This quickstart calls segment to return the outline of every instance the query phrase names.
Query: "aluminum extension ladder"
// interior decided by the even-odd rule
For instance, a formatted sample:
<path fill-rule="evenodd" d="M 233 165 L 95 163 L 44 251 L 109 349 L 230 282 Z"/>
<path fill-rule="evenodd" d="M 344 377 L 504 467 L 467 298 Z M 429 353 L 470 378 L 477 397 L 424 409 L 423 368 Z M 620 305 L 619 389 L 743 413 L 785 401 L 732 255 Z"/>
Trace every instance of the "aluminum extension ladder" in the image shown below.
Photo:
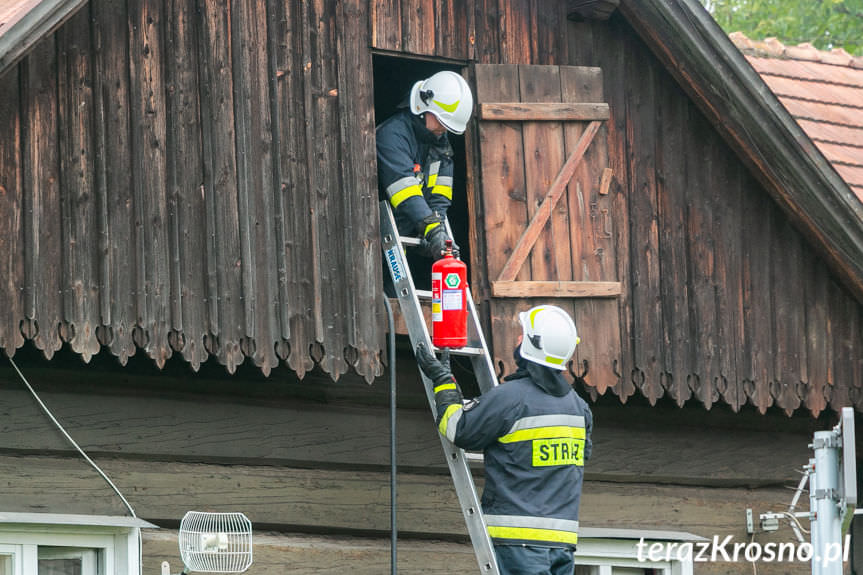
<path fill-rule="evenodd" d="M 403 237 L 399 235 L 391 207 L 387 201 L 380 201 L 380 222 L 385 262 L 393 281 L 403 318 L 408 329 L 413 350 L 423 341 L 429 350 L 433 349 L 419 299 L 431 300 L 431 292 L 416 289 L 405 255 L 404 246 L 419 246 L 419 238 Z M 499 575 L 491 539 L 488 534 L 466 453 L 438 433 L 480 569 L 482 575 Z M 481 393 L 485 393 L 498 384 L 494 368 L 479 321 L 470 290 L 466 290 L 468 310 L 468 346 L 450 350 L 451 355 L 469 356 Z M 434 417 L 436 417 L 433 384 L 420 370 L 426 393 Z M 447 230 L 452 238 L 451 231 L 447 220 Z"/>

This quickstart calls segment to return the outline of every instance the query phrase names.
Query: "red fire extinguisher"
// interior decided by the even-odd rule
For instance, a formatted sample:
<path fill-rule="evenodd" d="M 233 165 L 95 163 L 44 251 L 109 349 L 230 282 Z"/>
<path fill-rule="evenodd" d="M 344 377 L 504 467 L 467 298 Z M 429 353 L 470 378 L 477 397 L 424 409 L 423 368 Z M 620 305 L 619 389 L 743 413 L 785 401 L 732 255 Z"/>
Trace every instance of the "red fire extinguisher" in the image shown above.
<path fill-rule="evenodd" d="M 438 348 L 459 348 L 467 345 L 467 302 L 466 291 L 468 287 L 466 273 L 466 264 L 453 255 L 452 240 L 446 240 L 446 248 L 444 257 L 433 264 L 431 276 L 432 290 L 432 344 Z"/>

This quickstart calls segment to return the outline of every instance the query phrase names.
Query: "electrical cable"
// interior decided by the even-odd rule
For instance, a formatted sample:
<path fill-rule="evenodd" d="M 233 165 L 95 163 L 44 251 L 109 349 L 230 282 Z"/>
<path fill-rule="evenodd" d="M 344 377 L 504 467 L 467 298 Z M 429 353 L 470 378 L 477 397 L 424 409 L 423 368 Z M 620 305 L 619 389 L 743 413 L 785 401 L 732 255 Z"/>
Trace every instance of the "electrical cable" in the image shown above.
<path fill-rule="evenodd" d="M 55 417 L 30 384 L 17 365 L 10 356 L 9 361 L 23 382 L 43 411 L 69 442 L 79 453 L 97 472 L 108 484 L 119 497 L 129 511 L 133 518 L 137 518 L 135 511 L 123 495 L 116 486 L 101 468 L 92 460 L 69 434 Z"/>
<path fill-rule="evenodd" d="M 389 333 L 388 344 L 388 354 L 390 381 L 390 456 L 391 524 L 391 575 L 397 575 L 397 494 L 396 490 L 397 464 L 396 441 L 396 387 L 395 364 L 396 360 L 395 347 L 395 331 L 393 311 L 388 298 L 383 297 L 387 313 Z"/>
<path fill-rule="evenodd" d="M 47 406 L 41 399 L 15 362 L 11 357 L 7 358 L 22 381 L 43 411 L 56 427 L 85 460 L 89 464 L 90 464 L 119 497 L 134 519 L 138 517 L 131 505 L 112 481 L 107 475 L 86 453 L 71 436 L 53 414 Z M 139 575 L 142 573 L 143 565 L 142 557 L 143 553 L 142 534 L 140 529 L 137 529 L 138 541 L 138 560 Z"/>

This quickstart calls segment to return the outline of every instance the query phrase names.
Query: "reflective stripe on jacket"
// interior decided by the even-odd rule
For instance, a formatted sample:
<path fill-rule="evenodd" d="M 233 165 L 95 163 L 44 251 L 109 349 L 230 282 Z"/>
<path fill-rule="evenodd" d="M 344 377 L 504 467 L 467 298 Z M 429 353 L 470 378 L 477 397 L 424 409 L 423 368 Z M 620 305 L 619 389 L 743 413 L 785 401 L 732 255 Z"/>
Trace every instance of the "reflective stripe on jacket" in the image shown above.
<path fill-rule="evenodd" d="M 400 232 L 404 234 L 421 234 L 425 232 L 420 223 L 435 212 L 444 217 L 452 201 L 453 170 L 452 149 L 446 134 L 439 139 L 425 127 L 424 120 L 403 108 L 376 128 L 378 177 L 383 199 L 388 199 L 393 208 Z"/>
<path fill-rule="evenodd" d="M 484 452 L 486 479 L 482 502 L 489 533 L 495 544 L 526 544 L 556 547 L 574 547 L 577 541 L 579 507 L 583 478 L 583 467 L 591 452 L 592 415 L 586 402 L 564 383 L 567 390 L 555 396 L 534 383 L 529 376 L 504 383 L 465 405 L 451 404 L 439 409 L 439 431 L 461 448 Z"/>

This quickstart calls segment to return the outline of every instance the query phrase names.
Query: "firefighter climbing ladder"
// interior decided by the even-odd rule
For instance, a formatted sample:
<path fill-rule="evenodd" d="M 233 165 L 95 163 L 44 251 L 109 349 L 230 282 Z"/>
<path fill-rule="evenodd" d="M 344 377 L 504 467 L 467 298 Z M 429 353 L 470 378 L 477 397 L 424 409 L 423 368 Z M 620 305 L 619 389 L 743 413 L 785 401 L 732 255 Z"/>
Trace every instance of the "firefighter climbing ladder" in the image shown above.
<path fill-rule="evenodd" d="M 382 247 L 387 265 L 390 272 L 413 349 L 421 342 L 433 349 L 421 306 L 420 298 L 431 300 L 431 291 L 416 290 L 405 256 L 403 246 L 418 246 L 420 242 L 418 238 L 401 237 L 398 232 L 392 211 L 387 201 L 381 201 L 380 206 L 380 221 L 382 237 Z M 488 534 L 466 454 L 444 437 L 440 436 L 441 442 L 480 569 L 482 574 L 499 575 L 491 540 Z M 498 383 L 471 295 L 467 289 L 468 319 L 468 345 L 463 348 L 450 350 L 452 354 L 470 357 L 474 373 L 483 394 Z M 433 383 L 421 372 L 422 378 L 433 416 L 436 412 L 434 400 Z"/>

